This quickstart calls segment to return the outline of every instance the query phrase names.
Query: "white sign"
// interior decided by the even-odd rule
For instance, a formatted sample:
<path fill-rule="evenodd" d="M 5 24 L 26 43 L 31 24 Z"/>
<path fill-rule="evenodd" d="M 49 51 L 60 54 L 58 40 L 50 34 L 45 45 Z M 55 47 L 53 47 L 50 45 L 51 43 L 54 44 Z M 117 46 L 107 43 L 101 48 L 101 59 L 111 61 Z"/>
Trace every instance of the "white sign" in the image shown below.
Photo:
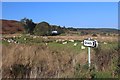
<path fill-rule="evenodd" d="M 84 42 L 84 46 L 90 47 L 94 47 L 94 41 L 90 40 L 84 40 L 83 44 Z"/>
<path fill-rule="evenodd" d="M 84 46 L 89 47 L 97 47 L 98 46 L 98 42 L 95 40 L 84 40 L 83 43 Z"/>
<path fill-rule="evenodd" d="M 98 42 L 95 40 L 90 40 L 90 38 L 89 38 L 85 40 L 84 39 L 83 44 L 84 46 L 88 47 L 88 63 L 90 69 L 91 60 L 90 57 L 90 47 L 98 47 Z"/>

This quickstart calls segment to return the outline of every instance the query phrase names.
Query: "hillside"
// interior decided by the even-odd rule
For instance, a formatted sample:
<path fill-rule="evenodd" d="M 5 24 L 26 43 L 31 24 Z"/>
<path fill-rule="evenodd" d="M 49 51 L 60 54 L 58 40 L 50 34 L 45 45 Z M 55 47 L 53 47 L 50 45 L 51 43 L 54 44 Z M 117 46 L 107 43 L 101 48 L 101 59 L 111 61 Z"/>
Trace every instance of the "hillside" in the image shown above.
<path fill-rule="evenodd" d="M 12 34 L 22 32 L 24 31 L 24 28 L 23 28 L 21 23 L 19 21 L 11 20 L 0 20 L 0 25 L 2 25 L 2 31 L 0 31 L 0 35 L 1 33 L 4 34 Z"/>
<path fill-rule="evenodd" d="M 93 33 L 97 34 L 100 33 L 98 34 L 103 34 L 103 35 L 107 33 L 114 34 L 118 34 L 118 30 L 117 29 L 105 28 L 71 28 L 73 27 L 69 28 L 70 27 L 67 28 L 59 26 L 58 28 L 61 27 L 61 29 L 65 31 L 66 34 L 70 34 L 68 33 L 72 34 L 81 32 L 81 33 L 86 35 L 89 34 L 95 34 Z M 10 34 L 19 33 L 24 31 L 24 28 L 23 28 L 21 23 L 19 21 L 13 20 L 0 20 L 0 25 L 2 25 L 1 28 L 2 26 L 2 31 L 0 31 L 0 34 Z M 50 24 L 52 27 L 56 26 L 55 27 L 58 25 L 54 25 L 54 26 Z"/>
<path fill-rule="evenodd" d="M 116 33 L 117 35 L 118 31 L 117 29 L 107 28 L 78 28 L 78 30 L 83 31 L 81 30 L 86 31 L 86 30 L 96 33 Z"/>

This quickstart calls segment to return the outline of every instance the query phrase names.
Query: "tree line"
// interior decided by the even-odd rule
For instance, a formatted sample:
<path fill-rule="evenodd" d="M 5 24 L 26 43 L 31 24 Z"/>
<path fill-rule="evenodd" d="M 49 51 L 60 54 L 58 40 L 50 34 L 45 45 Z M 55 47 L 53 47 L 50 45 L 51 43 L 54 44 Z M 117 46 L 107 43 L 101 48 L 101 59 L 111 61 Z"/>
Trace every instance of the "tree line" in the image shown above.
<path fill-rule="evenodd" d="M 63 28 L 65 27 L 61 28 L 63 27 L 55 25 L 51 25 L 48 23 L 44 21 L 37 24 L 32 21 L 32 19 L 24 18 L 23 19 L 22 18 L 20 22 L 22 23 L 22 24 L 25 30 L 25 33 L 34 35 L 45 36 L 49 36 L 53 35 L 52 31 L 56 31 L 58 32 L 54 35 L 58 35 L 61 34 L 65 32 Z"/>
<path fill-rule="evenodd" d="M 97 34 L 99 34 L 103 36 L 108 36 L 114 33 L 116 33 L 117 30 L 115 29 L 107 29 L 97 28 L 99 29 L 91 28 L 76 28 L 70 27 L 66 28 L 65 26 L 63 27 L 55 25 L 51 25 L 48 23 L 44 21 L 36 24 L 36 23 L 33 22 L 32 19 L 24 18 L 19 22 L 21 22 L 25 30 L 25 33 L 34 35 L 43 36 L 44 36 L 59 35 L 63 33 L 69 34 L 69 33 L 73 32 L 77 32 L 80 34 L 78 35 L 84 36 L 85 35 L 92 34 L 92 36 L 97 36 Z M 57 31 L 57 34 L 53 34 L 52 31 Z"/>

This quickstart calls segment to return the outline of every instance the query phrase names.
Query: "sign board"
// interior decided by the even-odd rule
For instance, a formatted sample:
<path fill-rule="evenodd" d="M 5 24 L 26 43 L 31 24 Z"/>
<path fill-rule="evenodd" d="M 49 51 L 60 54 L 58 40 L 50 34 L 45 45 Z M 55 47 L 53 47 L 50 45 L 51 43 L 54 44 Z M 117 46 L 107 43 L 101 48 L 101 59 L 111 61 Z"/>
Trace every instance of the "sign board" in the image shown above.
<path fill-rule="evenodd" d="M 84 46 L 88 47 L 88 62 L 89 68 L 91 63 L 90 54 L 90 47 L 98 47 L 98 42 L 96 40 L 92 40 L 89 38 L 85 40 L 84 39 L 83 44 Z"/>
<path fill-rule="evenodd" d="M 98 42 L 95 40 L 84 40 L 83 43 L 84 46 L 89 47 L 97 47 L 98 46 Z"/>
<path fill-rule="evenodd" d="M 94 41 L 90 40 L 84 40 L 84 43 L 83 41 L 84 46 L 91 47 L 95 46 L 94 45 Z"/>

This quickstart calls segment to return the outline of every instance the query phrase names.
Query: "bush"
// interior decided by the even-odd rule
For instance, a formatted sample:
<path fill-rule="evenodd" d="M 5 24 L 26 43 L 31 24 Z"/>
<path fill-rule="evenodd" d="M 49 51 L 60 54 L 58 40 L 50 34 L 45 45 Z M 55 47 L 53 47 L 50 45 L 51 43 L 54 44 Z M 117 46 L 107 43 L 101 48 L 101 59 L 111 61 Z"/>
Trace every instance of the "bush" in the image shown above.
<path fill-rule="evenodd" d="M 12 77 L 15 78 L 19 78 L 17 77 L 22 78 L 27 78 L 28 77 L 29 78 L 30 77 L 30 73 L 31 69 L 29 66 L 30 65 L 17 64 L 15 64 L 11 66 L 11 71 L 10 72 Z"/>
<path fill-rule="evenodd" d="M 42 22 L 38 24 L 37 24 L 34 30 L 34 34 L 37 35 L 42 36 L 46 36 L 51 35 L 52 30 L 50 25 L 46 22 Z"/>

